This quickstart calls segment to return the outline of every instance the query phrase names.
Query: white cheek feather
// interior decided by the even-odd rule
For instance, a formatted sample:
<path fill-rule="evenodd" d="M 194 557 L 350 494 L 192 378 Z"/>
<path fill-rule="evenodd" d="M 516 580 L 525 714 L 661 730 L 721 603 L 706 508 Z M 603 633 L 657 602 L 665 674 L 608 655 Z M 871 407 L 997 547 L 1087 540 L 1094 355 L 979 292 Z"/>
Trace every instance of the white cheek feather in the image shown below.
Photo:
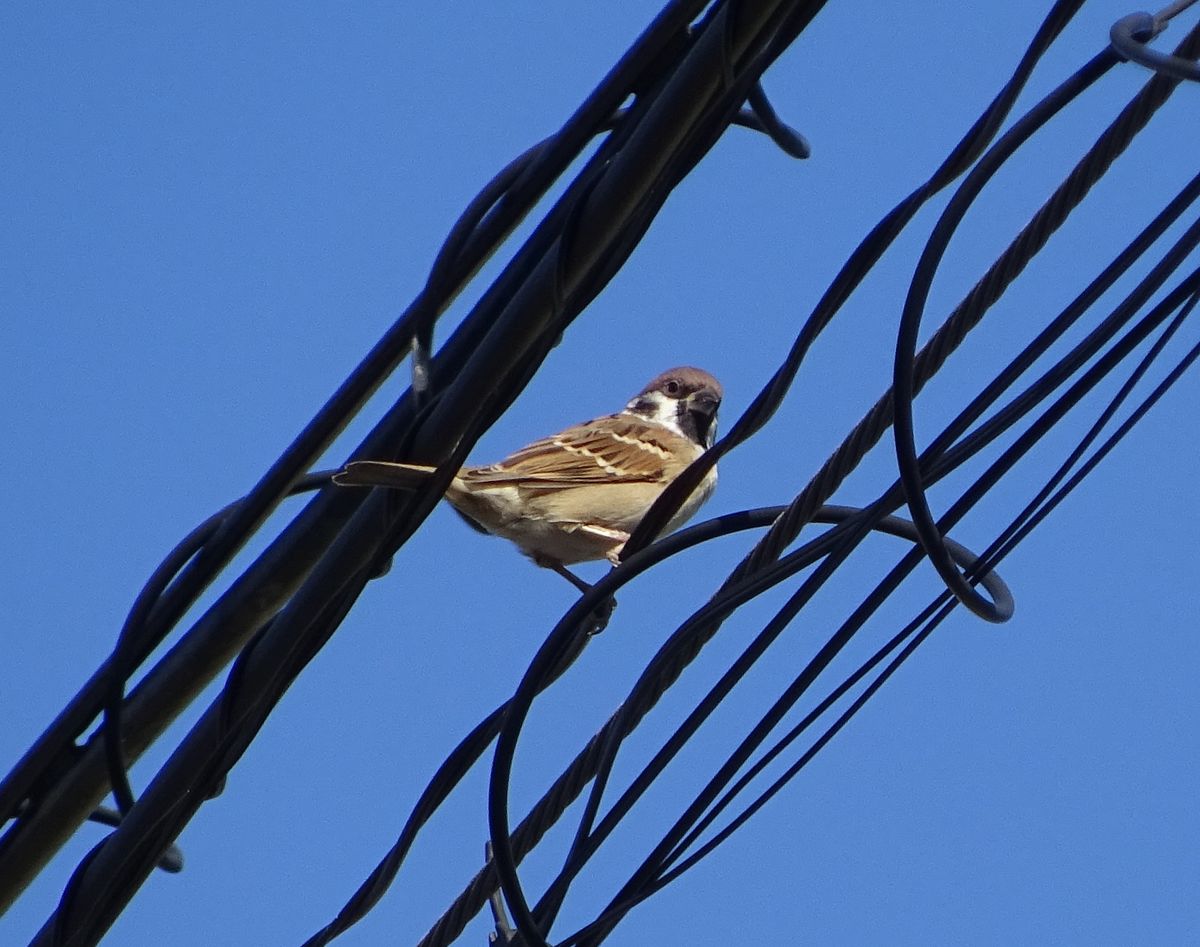
<path fill-rule="evenodd" d="M 679 401 L 665 396 L 661 391 L 650 391 L 631 401 L 626 407 L 625 412 L 655 423 L 662 425 L 678 435 L 686 437 L 678 422 Z M 640 402 L 643 406 L 648 402 L 652 407 L 652 412 L 648 415 L 641 411 L 635 412 L 631 409 Z"/>

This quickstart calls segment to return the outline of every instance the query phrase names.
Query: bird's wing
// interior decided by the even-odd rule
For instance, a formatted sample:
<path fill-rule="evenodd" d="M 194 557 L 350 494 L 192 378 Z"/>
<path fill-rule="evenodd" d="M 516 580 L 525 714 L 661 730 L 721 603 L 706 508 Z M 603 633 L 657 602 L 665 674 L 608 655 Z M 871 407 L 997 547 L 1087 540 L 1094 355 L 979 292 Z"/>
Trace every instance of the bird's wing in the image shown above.
<path fill-rule="evenodd" d="M 567 489 L 587 484 L 664 482 L 673 475 L 671 440 L 675 436 L 668 430 L 658 431 L 643 423 L 611 416 L 570 428 L 560 434 L 534 442 L 494 465 L 465 469 L 460 476 L 465 483 L 481 486 L 515 486 L 537 490 Z"/>

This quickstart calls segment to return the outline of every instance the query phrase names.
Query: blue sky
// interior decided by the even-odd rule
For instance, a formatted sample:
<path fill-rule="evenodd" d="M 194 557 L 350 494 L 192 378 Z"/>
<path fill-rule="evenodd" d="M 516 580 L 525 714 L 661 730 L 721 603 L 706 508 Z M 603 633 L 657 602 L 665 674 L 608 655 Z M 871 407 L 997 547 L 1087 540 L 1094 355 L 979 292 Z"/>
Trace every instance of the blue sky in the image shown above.
<path fill-rule="evenodd" d="M 6 7 L 0 18 L 8 52 L 0 63 L 0 285 L 3 428 L 10 487 L 0 495 L 7 627 L 0 676 L 0 759 L 5 770 L 107 654 L 138 588 L 179 537 L 255 482 L 417 291 L 450 224 L 477 189 L 511 158 L 559 125 L 640 31 L 657 6 L 627 2 L 406 9 L 401 5 L 214 4 L 187 13 L 153 4 Z M 1192 434 L 1200 383 L 1190 375 L 1002 569 L 1018 608 L 1005 627 L 956 613 L 796 781 L 716 855 L 628 917 L 609 943 L 1178 943 L 1200 937 L 1195 606 L 1198 457 Z M 776 109 L 812 141 L 813 158 L 797 163 L 749 131 L 732 129 L 669 201 L 629 263 L 569 332 L 513 408 L 471 455 L 482 462 L 574 421 L 613 410 L 663 367 L 700 364 L 724 381 L 726 429 L 770 374 L 840 263 L 877 219 L 932 171 L 1007 77 L 1045 10 L 1042 4 L 889 3 L 831 4 L 764 79 Z M 508 695 L 573 594 L 567 584 L 438 509 L 285 698 L 218 797 L 184 831 L 185 873 L 152 876 L 108 936 L 111 944 L 297 944 L 330 919 L 387 848 L 433 769 L 475 722 Z M 1194 174 L 1196 87 L 1183 87 L 918 402 L 917 432 L 925 441 Z M 779 416 L 723 465 L 712 514 L 788 501 L 888 384 L 898 309 L 937 207 L 923 214 L 818 343 Z M 720 541 L 624 591 L 616 618 L 567 678 L 536 705 L 517 758 L 512 808 L 521 813 L 619 702 L 661 640 L 748 550 L 748 536 Z M 881 539 L 856 556 L 630 820 L 566 904 L 563 934 L 607 900 L 699 783 L 902 547 Z M 999 175 L 957 236 L 934 287 L 925 327 L 938 323 L 1149 74 L 1125 64 L 1093 89 Z M 339 944 L 414 943 L 483 861 L 486 767 L 478 767 L 431 824 L 384 902 Z M 735 619 L 621 755 L 617 778 L 630 776 L 783 598 L 778 593 Z M 1066 453 L 1099 408 L 1093 401 L 955 531 L 967 546 L 983 547 Z M 1020 111 L 1099 51 L 1125 4 L 1091 2 L 1037 71 Z M 0 922 L 0 943 L 25 943 L 48 916 L 76 862 L 101 836 L 87 825 Z M 859 655 L 894 631 L 938 589 L 927 566 L 865 630 Z M 887 440 L 834 499 L 863 504 L 895 475 Z M 337 464 L 405 385 L 398 374 L 327 457 Z M 143 787 L 213 694 L 214 688 L 132 770 Z M 570 839 L 560 830 L 523 875 L 535 892 Z M 498 265 L 448 313 L 443 339 Z M 1172 45 L 1194 21 L 1186 13 L 1159 43 Z M 270 524 L 264 542 L 300 506 L 293 500 Z M 463 942 L 484 944 L 488 923 L 477 920 Z"/>

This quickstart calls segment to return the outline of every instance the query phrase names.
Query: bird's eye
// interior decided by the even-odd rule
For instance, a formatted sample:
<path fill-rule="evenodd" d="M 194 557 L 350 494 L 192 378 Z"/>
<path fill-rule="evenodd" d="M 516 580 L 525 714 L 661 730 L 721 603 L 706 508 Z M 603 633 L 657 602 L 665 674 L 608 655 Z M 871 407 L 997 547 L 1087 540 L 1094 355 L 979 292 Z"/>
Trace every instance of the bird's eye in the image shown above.
<path fill-rule="evenodd" d="M 679 382 L 675 380 L 671 380 L 666 383 L 665 389 L 668 394 L 673 395 L 679 394 L 681 386 Z"/>

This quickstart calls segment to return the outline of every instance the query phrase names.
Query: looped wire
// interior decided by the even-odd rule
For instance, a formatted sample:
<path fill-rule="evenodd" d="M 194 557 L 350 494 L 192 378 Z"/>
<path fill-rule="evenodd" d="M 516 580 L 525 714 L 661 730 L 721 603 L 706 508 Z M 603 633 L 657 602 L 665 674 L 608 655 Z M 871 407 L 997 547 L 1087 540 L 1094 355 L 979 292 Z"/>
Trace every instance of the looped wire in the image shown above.
<path fill-rule="evenodd" d="M 893 374 L 894 407 L 893 432 L 899 475 L 912 518 L 922 537 L 923 548 L 946 585 L 962 603 L 980 618 L 997 623 L 1005 620 L 1001 612 L 976 591 L 951 560 L 924 493 L 923 471 L 916 451 L 912 404 L 918 389 L 914 359 L 922 312 L 937 268 L 951 238 L 974 199 L 997 170 L 996 158 L 1003 155 L 1003 144 L 1023 140 L 1065 103 L 1066 97 L 1052 96 L 1011 129 L 965 181 L 939 220 L 916 267 L 898 329 Z M 1154 76 L 1100 136 L 1059 187 L 985 275 L 947 322 L 965 326 L 975 324 L 1062 224 L 1171 93 L 1176 83 L 1168 77 Z M 1107 70 L 1114 55 L 1107 49 L 1092 59 L 1086 70 L 1095 78 Z M 1193 30 L 1180 49 L 1191 52 L 1200 41 L 1200 34 Z"/>
<path fill-rule="evenodd" d="M 1123 58 L 1163 75 L 1182 80 L 1200 82 L 1200 63 L 1174 54 L 1158 52 L 1148 44 L 1163 31 L 1171 18 L 1196 1 L 1180 0 L 1154 15 L 1144 12 L 1135 12 L 1120 19 L 1110 28 L 1110 40 L 1113 47 Z"/>

